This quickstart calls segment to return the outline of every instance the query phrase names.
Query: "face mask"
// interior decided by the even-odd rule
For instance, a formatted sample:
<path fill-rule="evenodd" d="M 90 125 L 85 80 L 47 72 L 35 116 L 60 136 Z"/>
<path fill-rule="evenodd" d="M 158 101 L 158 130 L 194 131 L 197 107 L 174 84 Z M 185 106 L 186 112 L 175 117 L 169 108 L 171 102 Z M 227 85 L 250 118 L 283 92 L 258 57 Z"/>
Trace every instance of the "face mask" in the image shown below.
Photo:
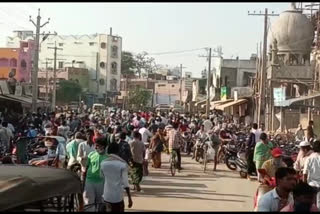
<path fill-rule="evenodd" d="M 97 153 L 101 155 L 105 153 L 105 149 L 96 149 L 96 151 L 99 152 Z"/>
<path fill-rule="evenodd" d="M 281 163 L 282 163 L 282 159 L 280 158 L 275 158 L 274 157 L 273 162 L 275 166 L 280 167 Z"/>
<path fill-rule="evenodd" d="M 310 212 L 311 204 L 307 203 L 295 202 L 294 207 L 294 211 L 297 212 Z"/>

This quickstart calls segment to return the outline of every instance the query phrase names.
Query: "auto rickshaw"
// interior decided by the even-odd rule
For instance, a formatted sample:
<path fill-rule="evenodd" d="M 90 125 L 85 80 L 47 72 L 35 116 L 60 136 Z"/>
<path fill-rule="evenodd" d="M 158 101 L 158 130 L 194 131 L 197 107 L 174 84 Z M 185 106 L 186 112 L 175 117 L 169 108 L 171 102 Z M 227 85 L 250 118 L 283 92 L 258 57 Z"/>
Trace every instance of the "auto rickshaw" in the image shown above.
<path fill-rule="evenodd" d="M 75 212 L 83 210 L 83 202 L 81 188 L 81 183 L 79 177 L 74 173 L 66 169 L 60 169 L 49 167 L 36 167 L 24 165 L 0 165 L 0 212 L 21 211 L 38 211 L 43 212 L 47 211 L 50 212 L 54 211 L 63 212 Z"/>

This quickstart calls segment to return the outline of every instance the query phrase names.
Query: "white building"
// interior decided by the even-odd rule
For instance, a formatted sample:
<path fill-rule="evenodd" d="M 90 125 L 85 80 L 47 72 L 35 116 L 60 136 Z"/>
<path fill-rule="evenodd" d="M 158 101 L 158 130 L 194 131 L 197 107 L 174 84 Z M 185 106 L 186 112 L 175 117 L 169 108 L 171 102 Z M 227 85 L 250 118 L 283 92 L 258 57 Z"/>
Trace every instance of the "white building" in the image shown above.
<path fill-rule="evenodd" d="M 118 36 L 112 35 L 111 30 L 109 34 L 77 35 L 71 35 L 63 36 L 59 35 L 55 36 L 49 36 L 46 40 L 42 42 L 42 36 L 40 40 L 39 68 L 45 68 L 46 59 L 53 59 L 54 55 L 54 49 L 48 49 L 48 47 L 54 47 L 56 43 L 58 48 L 62 48 L 62 50 L 58 50 L 57 55 L 57 68 L 71 67 L 69 66 L 84 68 L 88 69 L 89 73 L 89 92 L 93 94 L 98 94 L 100 98 L 107 97 L 112 97 L 120 91 L 121 60 L 122 42 L 122 38 Z M 25 33 L 22 31 L 16 31 L 14 36 L 7 38 L 7 47 L 14 47 L 18 45 L 21 40 L 28 40 L 29 38 L 33 39 L 31 32 Z M 52 60 L 48 67 L 53 67 L 53 62 Z"/>

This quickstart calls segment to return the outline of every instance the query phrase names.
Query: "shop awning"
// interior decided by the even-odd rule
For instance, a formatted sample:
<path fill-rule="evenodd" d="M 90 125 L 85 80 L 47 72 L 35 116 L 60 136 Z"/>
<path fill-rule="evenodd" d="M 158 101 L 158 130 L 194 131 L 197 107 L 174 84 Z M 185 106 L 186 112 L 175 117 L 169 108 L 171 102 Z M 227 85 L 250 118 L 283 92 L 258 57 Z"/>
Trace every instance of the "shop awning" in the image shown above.
<path fill-rule="evenodd" d="M 278 104 L 274 106 L 282 107 L 286 107 L 289 106 L 294 103 L 297 102 L 306 100 L 318 97 L 320 97 L 320 93 L 315 93 L 317 94 L 312 94 L 307 96 L 303 96 L 296 98 L 294 98 L 282 101 L 277 103 Z"/>
<path fill-rule="evenodd" d="M 32 105 L 32 97 L 20 96 L 12 95 L 9 94 L 5 95 L 1 95 L 0 98 L 1 98 L 13 101 L 19 102 L 23 104 L 30 105 Z M 37 103 L 37 104 L 41 104 L 43 105 L 48 104 L 50 103 L 43 100 L 39 100 L 38 98 Z"/>
<path fill-rule="evenodd" d="M 216 109 L 223 111 L 227 108 L 235 105 L 240 105 L 245 103 L 248 102 L 246 99 L 241 99 L 234 101 L 230 102 L 220 105 L 217 106 Z"/>

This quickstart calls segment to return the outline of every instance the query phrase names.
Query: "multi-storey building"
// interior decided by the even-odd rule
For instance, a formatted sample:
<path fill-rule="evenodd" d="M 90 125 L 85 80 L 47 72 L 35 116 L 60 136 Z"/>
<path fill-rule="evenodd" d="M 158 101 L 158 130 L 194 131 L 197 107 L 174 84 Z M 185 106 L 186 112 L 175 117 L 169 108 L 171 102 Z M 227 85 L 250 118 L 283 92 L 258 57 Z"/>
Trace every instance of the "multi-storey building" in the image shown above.
<path fill-rule="evenodd" d="M 89 93 L 96 95 L 103 100 L 108 97 L 111 98 L 118 94 L 120 90 L 121 60 L 122 38 L 118 36 L 112 35 L 111 29 L 109 34 L 77 35 L 70 35 L 64 36 L 60 35 L 54 36 L 50 36 L 43 41 L 43 38 L 40 38 L 41 45 L 40 46 L 39 65 L 40 69 L 45 67 L 45 63 L 48 59 L 52 59 L 54 55 L 54 50 L 48 48 L 51 47 L 55 47 L 55 45 L 63 50 L 58 50 L 57 57 L 57 69 L 61 69 L 67 67 L 75 67 L 88 69 L 89 75 Z M 7 44 L 8 47 L 16 46 L 17 43 L 22 40 L 33 39 L 33 34 L 22 31 L 17 31 L 13 37 L 8 37 Z M 51 63 L 52 68 L 53 63 Z"/>

